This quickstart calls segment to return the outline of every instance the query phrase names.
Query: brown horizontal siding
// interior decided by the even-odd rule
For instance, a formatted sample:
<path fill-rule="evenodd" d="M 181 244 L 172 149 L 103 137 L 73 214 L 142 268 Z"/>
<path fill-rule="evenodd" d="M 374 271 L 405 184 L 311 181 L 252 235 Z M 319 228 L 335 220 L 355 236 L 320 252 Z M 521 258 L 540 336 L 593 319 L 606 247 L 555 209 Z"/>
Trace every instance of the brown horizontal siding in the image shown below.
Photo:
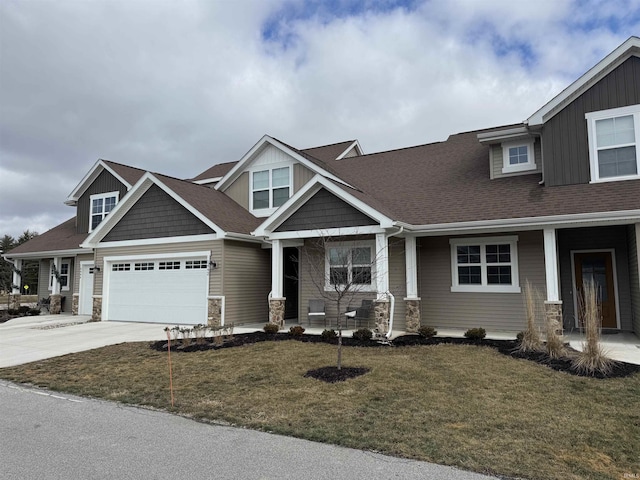
<path fill-rule="evenodd" d="M 508 293 L 487 293 L 451 292 L 452 279 L 451 264 L 450 237 L 418 238 L 419 289 L 421 300 L 421 324 L 444 328 L 458 328 L 465 329 L 479 327 L 495 330 L 523 330 L 526 324 L 522 294 Z M 542 231 L 516 233 L 518 241 L 519 279 L 522 287 L 528 279 L 538 290 L 544 299 L 546 294 L 545 268 Z"/>
<path fill-rule="evenodd" d="M 536 165 L 536 169 L 531 171 L 510 173 L 503 173 L 502 169 L 504 165 L 503 149 L 501 144 L 491 145 L 490 151 L 491 165 L 491 178 L 498 178 L 538 173 L 542 173 L 542 150 L 539 138 L 534 140 L 534 156 Z"/>

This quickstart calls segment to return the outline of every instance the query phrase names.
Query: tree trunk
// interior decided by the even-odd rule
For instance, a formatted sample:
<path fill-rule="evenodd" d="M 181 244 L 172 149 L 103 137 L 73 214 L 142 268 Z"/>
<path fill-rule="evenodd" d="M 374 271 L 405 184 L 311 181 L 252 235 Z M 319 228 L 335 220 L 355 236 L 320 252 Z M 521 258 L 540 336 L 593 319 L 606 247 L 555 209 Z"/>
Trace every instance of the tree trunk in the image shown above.
<path fill-rule="evenodd" d="M 337 317 L 338 337 L 338 342 L 337 363 L 337 369 L 341 371 L 342 361 L 342 328 L 340 310 L 340 299 L 337 302 L 338 313 Z"/>

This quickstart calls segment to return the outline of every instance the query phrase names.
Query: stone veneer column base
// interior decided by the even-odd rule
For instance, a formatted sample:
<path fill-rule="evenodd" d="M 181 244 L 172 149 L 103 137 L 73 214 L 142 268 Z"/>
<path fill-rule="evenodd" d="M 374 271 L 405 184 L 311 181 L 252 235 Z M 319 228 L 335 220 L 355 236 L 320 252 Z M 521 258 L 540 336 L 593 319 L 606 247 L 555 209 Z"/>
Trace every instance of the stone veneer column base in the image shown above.
<path fill-rule="evenodd" d="M 102 309 L 102 297 L 100 296 L 94 296 L 93 299 L 93 304 L 91 321 L 96 322 L 101 321 Z"/>
<path fill-rule="evenodd" d="M 208 298 L 208 325 L 212 327 L 216 326 L 220 326 L 222 322 L 222 313 L 223 303 L 224 297 L 217 297 L 215 298 Z"/>
<path fill-rule="evenodd" d="M 374 300 L 374 316 L 375 334 L 379 336 L 385 335 L 388 331 L 389 326 L 390 306 L 390 301 L 386 300 Z"/>
<path fill-rule="evenodd" d="M 60 314 L 61 312 L 61 297 L 60 293 L 55 295 L 50 295 L 50 299 L 49 312 L 51 314 Z"/>
<path fill-rule="evenodd" d="M 72 315 L 78 315 L 79 294 L 74 293 L 72 297 Z"/>
<path fill-rule="evenodd" d="M 19 294 L 9 294 L 8 299 L 9 299 L 9 303 L 8 308 L 11 309 L 18 310 L 21 305 L 21 294 L 17 293 Z"/>
<path fill-rule="evenodd" d="M 545 313 L 545 327 L 543 333 L 546 332 L 546 326 L 550 321 L 552 325 L 556 325 L 556 328 L 559 335 L 562 335 L 563 331 L 563 322 L 562 305 L 562 301 L 544 301 Z"/>
<path fill-rule="evenodd" d="M 284 323 L 285 304 L 286 298 L 271 298 L 269 301 L 269 322 L 278 325 L 280 329 L 284 328 Z"/>
<path fill-rule="evenodd" d="M 421 325 L 421 312 L 420 308 L 421 300 L 420 298 L 415 298 L 411 299 L 405 298 L 405 302 L 406 310 L 405 316 L 406 326 L 405 326 L 407 333 L 417 333 Z"/>

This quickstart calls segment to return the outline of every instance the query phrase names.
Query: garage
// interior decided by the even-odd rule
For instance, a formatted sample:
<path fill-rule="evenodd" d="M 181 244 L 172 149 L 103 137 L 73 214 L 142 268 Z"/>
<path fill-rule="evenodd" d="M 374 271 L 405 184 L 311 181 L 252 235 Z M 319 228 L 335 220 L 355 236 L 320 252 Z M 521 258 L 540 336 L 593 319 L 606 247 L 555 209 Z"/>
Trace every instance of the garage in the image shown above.
<path fill-rule="evenodd" d="M 104 318 L 108 320 L 158 323 L 167 324 L 207 324 L 208 266 L 207 257 L 168 257 L 164 258 L 105 259 L 105 305 Z"/>

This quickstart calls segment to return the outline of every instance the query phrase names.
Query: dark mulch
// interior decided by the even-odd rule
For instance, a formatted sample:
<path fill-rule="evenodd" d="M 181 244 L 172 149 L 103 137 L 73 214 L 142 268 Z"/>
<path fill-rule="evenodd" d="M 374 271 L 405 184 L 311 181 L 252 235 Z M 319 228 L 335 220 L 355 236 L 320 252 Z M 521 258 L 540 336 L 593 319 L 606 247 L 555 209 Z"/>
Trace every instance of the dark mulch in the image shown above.
<path fill-rule="evenodd" d="M 593 374 L 587 374 L 574 370 L 569 359 L 565 357 L 557 359 L 551 359 L 545 352 L 530 352 L 524 353 L 516 351 L 519 343 L 515 340 L 493 340 L 489 339 L 475 340 L 470 340 L 466 338 L 442 337 L 423 338 L 418 335 L 406 335 L 397 337 L 391 342 L 381 342 L 374 340 L 358 340 L 351 337 L 342 337 L 343 346 L 356 347 L 400 347 L 420 345 L 429 345 L 450 344 L 488 346 L 494 348 L 503 354 L 511 357 L 535 362 L 547 366 L 552 369 L 574 375 L 596 378 L 616 378 L 625 377 L 640 372 L 640 365 L 617 361 L 613 362 L 611 371 L 607 376 L 597 372 Z M 172 342 L 172 351 L 183 352 L 189 352 L 211 350 L 241 346 L 266 341 L 278 341 L 293 340 L 312 343 L 328 343 L 337 345 L 338 339 L 325 340 L 319 335 L 304 334 L 300 336 L 293 336 L 288 333 L 267 334 L 259 331 L 254 333 L 238 334 L 218 345 L 214 343 L 212 338 L 206 338 L 202 344 L 196 344 L 194 339 L 189 346 L 182 345 L 180 340 L 176 343 Z M 151 342 L 150 347 L 158 351 L 167 351 L 167 341 Z M 328 372 L 336 367 L 325 367 L 307 373 L 308 376 L 324 380 L 311 373 L 322 370 L 327 378 L 332 378 Z M 338 378 L 333 381 L 342 381 L 367 372 L 363 372 L 343 378 Z M 341 371 L 349 371 L 355 368 L 345 368 Z"/>
<path fill-rule="evenodd" d="M 343 367 L 340 369 L 334 366 L 328 366 L 308 371 L 305 373 L 304 377 L 309 377 L 329 383 L 334 383 L 354 378 L 365 374 L 371 370 L 363 367 Z"/>

